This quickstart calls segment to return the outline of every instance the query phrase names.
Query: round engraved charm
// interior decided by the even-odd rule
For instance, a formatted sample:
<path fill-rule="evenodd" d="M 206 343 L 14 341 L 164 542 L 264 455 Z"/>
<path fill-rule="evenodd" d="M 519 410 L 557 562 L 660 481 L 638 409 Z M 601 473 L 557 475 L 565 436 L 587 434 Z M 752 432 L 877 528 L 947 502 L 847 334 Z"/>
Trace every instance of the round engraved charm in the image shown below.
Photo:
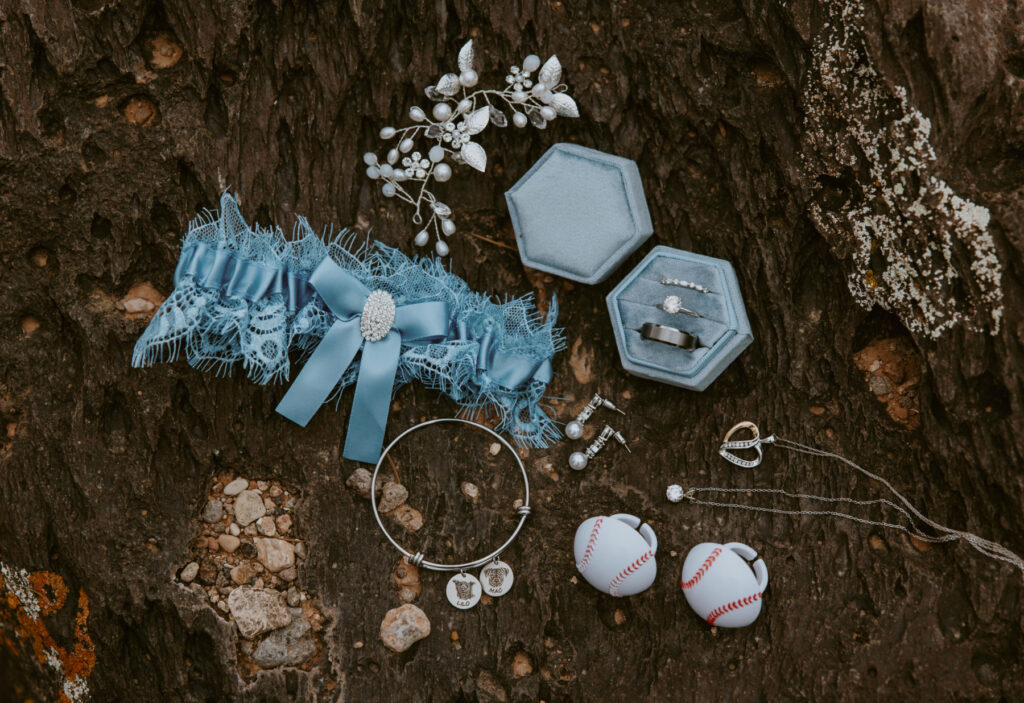
<path fill-rule="evenodd" d="M 477 578 L 470 574 L 460 572 L 452 577 L 447 584 L 446 593 L 449 602 L 458 609 L 470 609 L 479 602 L 481 595 L 481 585 Z"/>
<path fill-rule="evenodd" d="M 483 592 L 491 596 L 496 597 L 506 594 L 511 588 L 513 584 L 514 578 L 513 572 L 510 566 L 504 562 L 496 559 L 484 566 L 480 573 L 480 580 L 482 584 Z"/>
<path fill-rule="evenodd" d="M 392 297 L 388 292 L 379 289 L 371 292 L 367 298 L 361 315 L 360 326 L 361 333 L 366 341 L 375 342 L 384 339 L 392 328 L 396 314 L 396 306 Z"/>

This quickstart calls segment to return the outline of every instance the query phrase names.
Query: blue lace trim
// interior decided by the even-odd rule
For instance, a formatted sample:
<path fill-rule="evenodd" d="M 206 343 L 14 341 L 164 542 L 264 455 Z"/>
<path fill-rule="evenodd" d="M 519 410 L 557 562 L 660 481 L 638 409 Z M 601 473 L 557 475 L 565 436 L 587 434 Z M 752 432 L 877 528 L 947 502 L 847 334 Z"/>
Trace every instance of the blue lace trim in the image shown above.
<path fill-rule="evenodd" d="M 292 239 L 286 239 L 279 228 L 250 227 L 241 216 L 235 199 L 226 192 L 221 199 L 219 213 L 210 213 L 191 222 L 174 276 L 175 287 L 136 344 L 132 361 L 135 368 L 176 360 L 182 353 L 195 369 L 228 374 L 238 361 L 256 384 L 282 383 L 293 376 L 289 352 L 308 357 L 337 319 L 307 280 L 314 269 L 327 256 L 369 288 L 389 291 L 398 306 L 429 301 L 445 301 L 451 314 L 450 334 L 443 343 L 403 346 L 394 387 L 416 380 L 453 398 L 466 416 L 480 409 L 497 413 L 497 428 L 522 445 L 544 448 L 561 436 L 555 423 L 539 405 L 550 378 L 550 359 L 565 346 L 561 330 L 554 327 L 558 303 L 553 298 L 547 318 L 541 318 L 530 295 L 498 302 L 471 290 L 463 280 L 445 269 L 438 258 L 409 258 L 396 249 L 377 243 L 356 245 L 355 236 L 346 231 L 325 240 L 313 231 L 306 219 L 298 216 Z M 529 381 L 502 377 L 509 359 L 534 364 L 539 370 Z M 360 364 L 357 356 L 327 401 L 336 401 L 341 390 L 355 381 Z M 503 385 L 513 379 L 519 387 Z"/>

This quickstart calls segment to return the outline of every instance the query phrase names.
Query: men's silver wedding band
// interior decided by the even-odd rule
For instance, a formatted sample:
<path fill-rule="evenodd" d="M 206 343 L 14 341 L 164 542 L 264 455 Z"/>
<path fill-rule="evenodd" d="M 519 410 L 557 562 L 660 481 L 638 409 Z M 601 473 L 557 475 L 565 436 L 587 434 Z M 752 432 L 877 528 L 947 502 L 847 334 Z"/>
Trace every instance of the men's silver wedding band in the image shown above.
<path fill-rule="evenodd" d="M 678 347 L 690 351 L 697 349 L 700 345 L 699 338 L 682 330 L 655 323 L 648 322 L 644 324 L 641 330 L 641 334 L 644 338 Z"/>

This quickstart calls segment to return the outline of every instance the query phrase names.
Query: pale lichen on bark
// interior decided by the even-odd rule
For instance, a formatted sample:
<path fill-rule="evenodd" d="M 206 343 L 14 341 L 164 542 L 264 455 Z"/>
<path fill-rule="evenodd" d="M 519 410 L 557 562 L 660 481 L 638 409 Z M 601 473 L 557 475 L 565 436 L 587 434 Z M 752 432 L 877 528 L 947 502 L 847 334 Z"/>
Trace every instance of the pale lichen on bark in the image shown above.
<path fill-rule="evenodd" d="M 936 156 L 929 139 L 931 122 L 909 103 L 905 87 L 889 85 L 873 66 L 864 38 L 862 2 L 835 1 L 827 5 L 829 20 L 815 42 L 810 80 L 802 98 L 805 113 L 803 166 L 819 183 L 809 211 L 813 221 L 848 268 L 848 285 L 857 302 L 867 308 L 877 304 L 897 314 L 908 329 L 935 339 L 959 323 L 996 334 L 1000 328 L 1003 306 L 1002 269 L 989 226 L 989 210 L 957 194 L 937 173 Z M 829 178 L 838 179 L 840 196 L 828 198 Z"/>

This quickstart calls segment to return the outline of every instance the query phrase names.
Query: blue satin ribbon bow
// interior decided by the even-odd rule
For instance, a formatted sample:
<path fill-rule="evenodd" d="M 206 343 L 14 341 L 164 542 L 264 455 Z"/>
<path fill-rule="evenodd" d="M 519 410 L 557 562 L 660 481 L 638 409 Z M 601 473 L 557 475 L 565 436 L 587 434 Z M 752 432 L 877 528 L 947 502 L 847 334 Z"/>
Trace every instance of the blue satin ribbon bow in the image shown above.
<path fill-rule="evenodd" d="M 397 306 L 393 326 L 384 338 L 378 341 L 364 340 L 360 327 L 361 315 L 370 290 L 352 275 L 337 265 L 331 257 L 325 257 L 309 278 L 309 282 L 337 318 L 275 410 L 300 426 L 305 426 L 334 389 L 360 349 L 362 353 L 343 454 L 345 458 L 374 464 L 379 459 L 402 345 L 428 344 L 442 341 L 448 337 L 449 311 L 447 303 L 440 301 L 423 302 Z"/>
<path fill-rule="evenodd" d="M 474 341 L 478 343 L 476 366 L 478 384 L 482 385 L 488 381 L 507 389 L 516 389 L 534 381 L 538 381 L 547 385 L 553 377 L 551 357 L 541 360 L 524 355 L 499 351 L 495 342 L 493 323 L 487 325 L 483 334 L 478 336 L 471 333 L 466 323 L 460 319 L 453 327 L 450 339 Z M 558 304 L 553 300 L 552 305 Z"/>

